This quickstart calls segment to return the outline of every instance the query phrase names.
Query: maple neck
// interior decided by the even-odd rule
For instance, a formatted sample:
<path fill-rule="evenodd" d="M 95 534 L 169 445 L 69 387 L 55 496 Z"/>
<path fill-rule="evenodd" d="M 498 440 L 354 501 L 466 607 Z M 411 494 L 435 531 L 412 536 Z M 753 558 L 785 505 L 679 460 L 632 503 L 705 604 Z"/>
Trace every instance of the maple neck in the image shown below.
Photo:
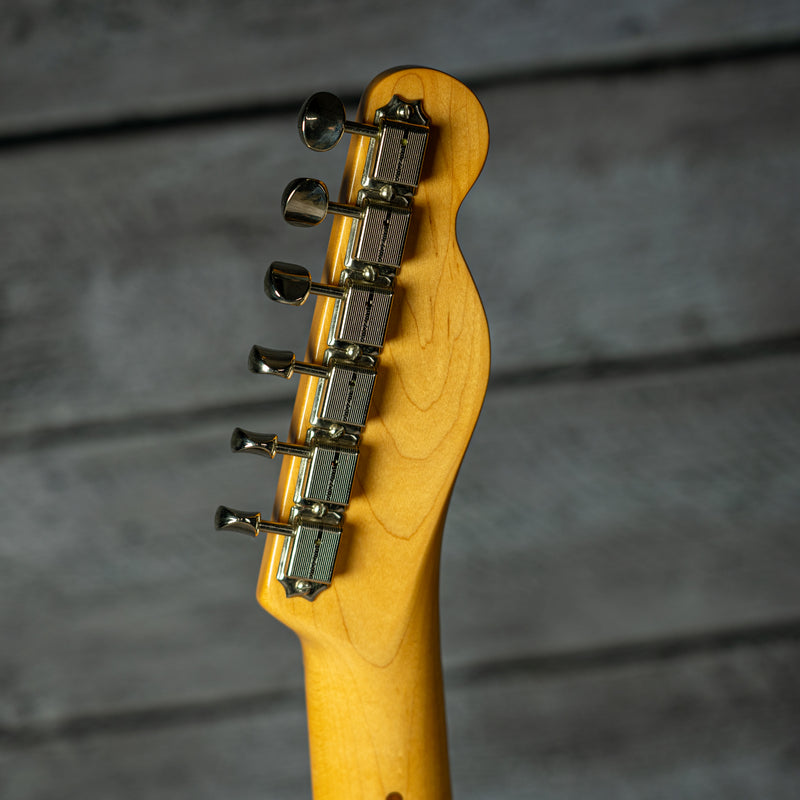
<path fill-rule="evenodd" d="M 313 793 L 315 800 L 445 800 L 451 797 L 439 636 L 438 593 L 438 557 L 417 585 L 417 596 L 401 638 L 377 660 L 348 647 L 339 648 L 303 641 Z"/>
<path fill-rule="evenodd" d="M 311 178 L 294 179 L 285 190 L 281 203 L 286 221 L 305 227 L 322 221 L 329 211 L 335 214 L 321 283 L 312 283 L 305 267 L 279 262 L 271 264 L 265 284 L 271 299 L 298 305 L 311 292 L 318 294 L 305 361 L 298 361 L 292 352 L 253 347 L 250 369 L 287 378 L 299 372 L 298 391 L 287 443 L 273 435 L 234 430 L 233 450 L 283 458 L 272 520 L 220 506 L 216 527 L 267 538 L 256 597 L 265 608 L 299 635 L 304 655 L 314 800 L 448 800 L 450 789 L 439 636 L 438 590 L 441 537 L 452 488 L 484 398 L 490 358 L 488 326 L 478 293 L 455 238 L 458 209 L 484 164 L 488 146 L 488 125 L 481 105 L 469 89 L 444 73 L 412 66 L 383 73 L 368 84 L 355 121 L 345 122 L 342 103 L 326 92 L 311 96 L 301 111 L 300 136 L 311 149 L 328 150 L 346 131 L 353 133 L 338 202 L 330 202 L 326 185 Z"/>
<path fill-rule="evenodd" d="M 456 217 L 460 205 L 481 169 L 488 149 L 488 130 L 482 106 L 466 87 L 442 73 L 418 67 L 379 75 L 365 90 L 358 120 L 369 120 L 391 97 L 420 98 L 432 122 L 431 139 L 420 184 L 414 200 L 412 230 L 395 291 L 396 295 L 373 395 L 371 416 L 359 437 L 361 455 L 341 539 L 335 581 L 312 603 L 287 597 L 275 576 L 280 567 L 281 549 L 267 541 L 257 595 L 261 603 L 297 633 L 303 646 L 314 800 L 447 800 L 451 796 L 440 650 L 438 596 L 442 533 L 453 484 L 482 404 L 489 373 L 489 330 L 478 293 L 456 242 Z M 357 197 L 369 143 L 356 137 L 351 143 L 340 200 L 353 205 Z M 336 285 L 345 256 L 348 223 L 335 219 L 323 278 Z M 333 302 L 319 298 L 307 356 L 311 362 L 322 360 Z M 312 398 L 311 378 L 301 379 L 291 430 L 292 439 L 304 441 Z M 285 458 L 274 511 L 277 519 L 288 518 L 298 459 Z"/>

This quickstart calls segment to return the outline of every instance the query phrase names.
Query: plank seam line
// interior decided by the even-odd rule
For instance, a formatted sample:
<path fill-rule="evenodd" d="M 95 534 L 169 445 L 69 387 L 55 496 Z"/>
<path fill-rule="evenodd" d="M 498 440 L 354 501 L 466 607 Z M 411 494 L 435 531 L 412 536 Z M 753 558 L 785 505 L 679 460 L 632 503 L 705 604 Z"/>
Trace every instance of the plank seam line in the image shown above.
<path fill-rule="evenodd" d="M 800 619 L 792 619 L 753 626 L 734 627 L 654 639 L 618 643 L 606 646 L 576 650 L 516 657 L 502 660 L 479 662 L 452 668 L 447 671 L 448 686 L 477 684 L 500 678 L 509 679 L 516 677 L 554 677 L 612 670 L 634 665 L 654 664 L 696 657 L 717 655 L 743 648 L 755 648 L 784 643 L 800 643 Z"/>
<path fill-rule="evenodd" d="M 800 618 L 750 627 L 733 628 L 578 650 L 509 658 L 447 668 L 444 673 L 447 688 L 480 685 L 494 680 L 524 677 L 560 677 L 711 655 L 719 655 L 736 649 L 762 647 L 784 643 L 800 643 Z M 121 735 L 167 728 L 226 721 L 282 711 L 297 711 L 303 706 L 304 690 L 298 687 L 233 696 L 204 701 L 112 712 L 77 715 L 46 723 L 0 726 L 0 748 L 27 749 L 66 739 L 82 739 L 94 736 Z"/>
<path fill-rule="evenodd" d="M 792 30 L 779 37 L 767 39 L 742 39 L 723 44 L 689 45 L 676 48 L 665 47 L 648 52 L 625 53 L 614 56 L 600 56 L 568 61 L 534 65 L 529 68 L 494 72 L 468 82 L 472 89 L 493 89 L 516 84 L 574 80 L 592 78 L 613 78 L 621 75 L 644 76 L 657 72 L 674 70 L 693 71 L 712 66 L 738 62 L 761 61 L 796 56 L 800 53 L 800 31 Z"/>
<path fill-rule="evenodd" d="M 6 725 L 0 726 L 0 747 L 28 748 L 54 741 L 68 739 L 81 739 L 98 735 L 128 734 L 146 731 L 242 718 L 294 709 L 303 703 L 304 693 L 299 686 L 285 689 L 185 703 L 178 705 L 165 705 L 103 713 L 93 713 L 77 715 L 50 722 L 17 726 Z"/>
<path fill-rule="evenodd" d="M 671 49 L 667 48 L 647 53 L 631 53 L 614 56 L 600 56 L 567 62 L 545 63 L 508 71 L 491 72 L 482 76 L 461 76 L 471 89 L 483 91 L 513 85 L 592 78 L 611 78 L 621 75 L 634 76 L 669 70 L 694 70 L 725 63 L 773 59 L 800 55 L 800 31 L 789 31 L 785 35 L 769 39 L 740 40 L 725 44 L 697 45 Z M 172 113 L 142 111 L 138 113 L 80 123 L 74 122 L 23 131 L 0 132 L 0 151 L 27 148 L 49 143 L 115 137 L 189 127 L 264 120 L 272 117 L 296 113 L 304 98 L 268 101 L 255 98 L 249 101 L 213 108 L 185 108 Z M 359 95 L 349 88 L 341 92 L 341 98 L 347 105 L 356 106 Z"/>
<path fill-rule="evenodd" d="M 122 418 L 103 420 L 91 420 L 61 425 L 46 426 L 29 430 L 0 434 L 0 454 L 5 453 L 69 445 L 79 442 L 103 439 L 109 440 L 134 438 L 153 433 L 172 433 L 184 431 L 206 424 L 232 420 L 253 413 L 290 413 L 295 398 L 288 396 L 271 399 L 267 398 L 245 402 L 148 413 Z"/>
<path fill-rule="evenodd" d="M 800 351 L 800 332 L 785 335 L 688 350 L 678 350 L 641 356 L 613 358 L 591 358 L 587 360 L 515 370 L 504 370 L 490 376 L 489 387 L 494 389 L 551 384 L 568 384 L 582 382 L 619 379 L 627 377 L 690 371 L 729 364 L 742 363 L 766 358 L 796 356 Z"/>
<path fill-rule="evenodd" d="M 561 385 L 679 372 L 777 357 L 788 357 L 800 354 L 800 332 L 788 335 L 699 349 L 611 359 L 594 359 L 514 370 L 509 369 L 491 374 L 488 391 L 499 391 L 509 388 Z M 153 433 L 187 431 L 204 424 L 219 423 L 252 414 L 270 411 L 283 412 L 291 408 L 293 398 L 284 397 L 231 404 L 149 413 L 119 419 L 95 420 L 43 427 L 0 434 L 0 454 L 29 450 L 39 450 L 96 440 L 126 439 Z"/>

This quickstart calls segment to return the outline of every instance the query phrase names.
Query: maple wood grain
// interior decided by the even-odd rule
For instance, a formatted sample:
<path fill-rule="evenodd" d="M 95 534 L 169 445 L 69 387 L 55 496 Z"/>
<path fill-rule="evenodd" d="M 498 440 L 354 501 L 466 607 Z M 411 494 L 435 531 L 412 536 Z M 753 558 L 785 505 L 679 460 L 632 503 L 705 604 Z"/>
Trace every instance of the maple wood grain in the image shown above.
<path fill-rule="evenodd" d="M 395 791 L 405 798 L 447 798 L 450 794 L 440 657 L 438 610 L 438 569 L 441 534 L 451 490 L 482 404 L 489 371 L 488 326 L 478 293 L 456 242 L 455 225 L 459 206 L 482 168 L 488 146 L 488 128 L 482 106 L 467 88 L 443 73 L 415 68 L 382 74 L 366 89 L 358 115 L 366 121 L 395 94 L 409 100 L 422 98 L 432 129 L 384 350 L 381 355 L 371 413 L 360 441 L 360 456 L 351 503 L 347 510 L 333 585 L 312 603 L 296 598 L 287 600 L 275 577 L 282 543 L 274 536 L 267 540 L 258 589 L 260 604 L 298 633 L 303 645 L 314 792 L 315 798 L 383 798 Z M 340 200 L 354 202 L 368 143 L 357 137 L 351 143 Z M 343 261 L 350 221 L 338 219 L 333 224 L 324 280 L 336 283 Z M 308 353 L 309 360 L 321 361 L 334 303 L 321 299 L 316 307 Z M 297 459 L 284 459 L 274 517 L 287 520 L 298 468 Z M 299 387 L 290 437 L 303 442 L 313 394 L 313 379 L 304 379 Z"/>

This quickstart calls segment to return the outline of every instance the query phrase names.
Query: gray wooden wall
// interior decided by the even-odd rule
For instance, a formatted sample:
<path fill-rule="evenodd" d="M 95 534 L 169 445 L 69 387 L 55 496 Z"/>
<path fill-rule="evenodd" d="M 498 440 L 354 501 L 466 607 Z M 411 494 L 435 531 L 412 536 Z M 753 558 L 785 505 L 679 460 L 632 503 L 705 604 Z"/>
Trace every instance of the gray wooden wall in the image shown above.
<path fill-rule="evenodd" d="M 343 154 L 312 155 L 294 136 L 294 111 L 309 92 L 328 88 L 352 102 L 374 73 L 399 63 L 422 63 L 454 73 L 476 88 L 493 129 L 490 160 L 460 216 L 460 241 L 485 301 L 493 337 L 493 375 L 484 411 L 455 492 L 444 545 L 442 601 L 443 641 L 454 786 L 457 798 L 796 798 L 800 776 L 800 45 L 800 7 L 795 0 L 442 3 L 183 1 L 7 0 L 0 15 L 0 457 L 2 461 L 0 795 L 4 798 L 300 798 L 309 796 L 300 653 L 293 635 L 260 611 L 253 599 L 261 548 L 210 530 L 215 504 L 270 508 L 278 469 L 228 454 L 227 439 L 233 425 L 286 431 L 293 387 L 249 375 L 244 360 L 253 342 L 303 350 L 311 314 L 267 304 L 260 287 L 264 266 L 274 258 L 319 265 L 328 234 L 285 227 L 276 202 L 286 180 L 307 173 L 338 183 Z"/>

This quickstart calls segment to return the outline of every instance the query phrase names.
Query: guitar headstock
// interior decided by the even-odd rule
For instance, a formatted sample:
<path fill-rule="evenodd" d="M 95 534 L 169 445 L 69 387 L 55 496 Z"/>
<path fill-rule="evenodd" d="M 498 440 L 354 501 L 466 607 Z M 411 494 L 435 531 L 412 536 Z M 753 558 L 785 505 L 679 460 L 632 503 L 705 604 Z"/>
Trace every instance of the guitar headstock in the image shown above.
<path fill-rule="evenodd" d="M 489 142 L 485 114 L 472 92 L 450 76 L 429 69 L 407 68 L 382 73 L 366 88 L 355 121 L 346 121 L 340 101 L 326 93 L 312 96 L 302 109 L 299 124 L 301 137 L 312 150 L 330 150 L 345 133 L 352 133 L 340 196 L 332 203 L 323 184 L 306 178 L 291 182 L 283 196 L 284 217 L 295 225 L 316 225 L 330 212 L 335 214 L 323 274 L 317 284 L 303 267 L 274 261 L 264 281 L 267 294 L 279 302 L 301 304 L 311 294 L 318 294 L 308 348 L 303 362 L 289 352 L 253 347 L 250 369 L 298 380 L 297 397 L 286 445 L 274 437 L 236 429 L 232 449 L 283 457 L 272 522 L 220 508 L 217 526 L 267 536 L 256 597 L 269 612 L 295 630 L 304 642 L 346 641 L 374 664 L 392 652 L 415 603 L 436 599 L 441 534 L 451 490 L 482 405 L 489 371 L 489 335 L 482 304 L 456 241 L 456 218 L 459 207 L 483 166 Z"/>

